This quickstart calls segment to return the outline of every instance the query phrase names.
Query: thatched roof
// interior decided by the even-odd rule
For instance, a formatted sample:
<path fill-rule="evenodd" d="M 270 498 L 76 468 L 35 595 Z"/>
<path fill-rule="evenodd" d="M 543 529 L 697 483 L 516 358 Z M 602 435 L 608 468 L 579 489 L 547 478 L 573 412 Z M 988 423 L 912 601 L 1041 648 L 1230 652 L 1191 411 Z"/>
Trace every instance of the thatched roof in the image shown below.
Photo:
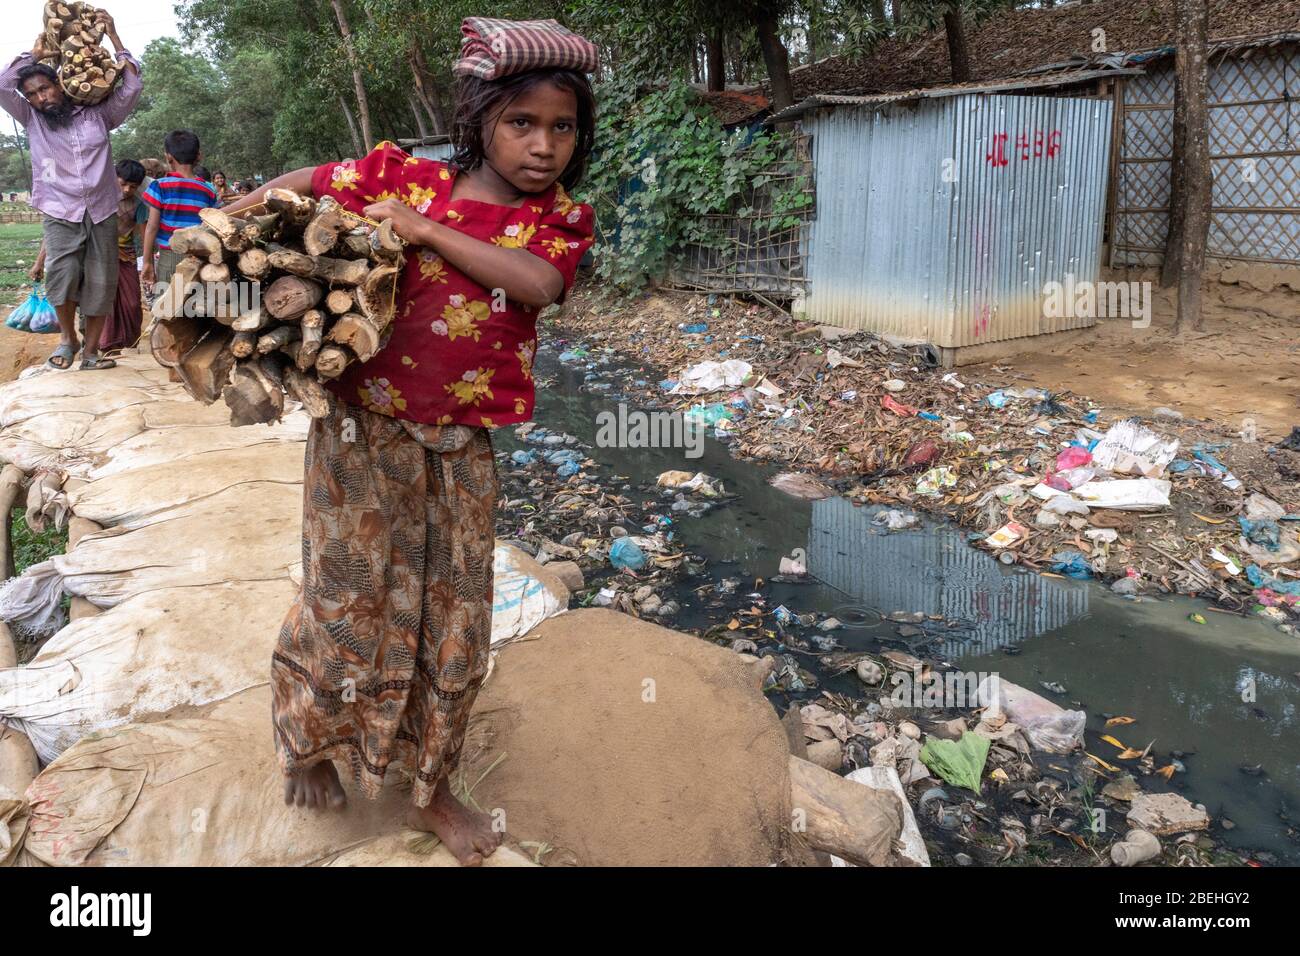
<path fill-rule="evenodd" d="M 1028 70 L 1081 57 L 1095 59 L 1093 29 L 1104 29 L 1108 53 L 1131 53 L 1173 46 L 1173 0 L 1103 0 L 1044 9 L 1010 10 L 968 29 L 967 36 L 974 80 L 986 80 L 1015 76 Z M 835 93 L 862 94 L 897 92 L 952 83 L 945 34 L 942 28 L 912 42 L 893 38 L 880 42 L 866 59 L 856 62 L 837 55 L 790 71 L 796 102 L 815 94 Z M 1210 41 L 1249 38 L 1280 33 L 1300 33 L 1300 2 L 1296 0 L 1210 0 Z"/>

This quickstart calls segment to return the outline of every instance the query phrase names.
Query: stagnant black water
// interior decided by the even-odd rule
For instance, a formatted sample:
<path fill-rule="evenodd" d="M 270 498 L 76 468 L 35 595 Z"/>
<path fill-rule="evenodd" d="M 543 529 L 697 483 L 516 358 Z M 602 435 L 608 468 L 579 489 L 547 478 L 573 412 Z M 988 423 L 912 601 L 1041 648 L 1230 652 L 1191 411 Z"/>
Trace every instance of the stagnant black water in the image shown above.
<path fill-rule="evenodd" d="M 708 438 L 701 457 L 688 459 L 680 448 L 595 448 L 598 413 L 617 409 L 619 386 L 632 373 L 610 364 L 597 367 L 604 391 L 592 391 L 585 366 L 559 363 L 545 350 L 537 363 L 540 376 L 555 376 L 554 384 L 538 389 L 537 424 L 579 437 L 603 474 L 625 476 L 634 489 L 670 469 L 701 471 L 721 480 L 737 499 L 698 518 L 677 521 L 675 540 L 706 559 L 713 579 L 772 577 L 786 554 L 805 559 L 810 583 L 769 584 L 768 608 L 784 603 L 796 615 L 811 611 L 834 614 L 847 625 L 832 634 L 845 650 L 878 650 L 882 641 L 904 650 L 895 625 L 879 616 L 896 610 L 942 616 L 948 624 L 917 652 L 974 671 L 993 672 L 1088 714 L 1088 751 L 1116 764 L 1116 749 L 1097 737 L 1104 732 L 1139 750 L 1152 741 L 1162 767 L 1177 750 L 1186 769 L 1169 783 L 1142 777 L 1143 789 L 1173 789 L 1236 825 L 1215 835 L 1230 846 L 1272 852 L 1281 862 L 1300 863 L 1300 848 L 1289 832 L 1300 828 L 1300 641 L 1261 620 L 1216 613 L 1202 603 L 1182 598 L 1127 600 L 1094 583 L 1048 578 L 1003 565 L 969 546 L 961 529 L 926 521 L 916 529 L 887 533 L 871 523 L 877 508 L 857 508 L 838 496 L 810 503 L 790 496 L 766 483 L 779 469 L 733 459 L 724 443 Z M 688 586 L 671 596 L 683 606 L 673 625 L 704 628 L 719 623 Z M 818 671 L 811 657 L 806 665 L 826 688 L 856 695 L 863 691 L 852 673 L 834 678 Z M 1131 716 L 1135 723 L 1106 729 L 1105 716 Z M 1063 696 L 1043 691 L 1041 681 L 1065 686 Z M 520 445 L 507 433 L 498 448 L 512 449 Z M 1191 613 L 1201 613 L 1206 624 L 1189 621 Z"/>

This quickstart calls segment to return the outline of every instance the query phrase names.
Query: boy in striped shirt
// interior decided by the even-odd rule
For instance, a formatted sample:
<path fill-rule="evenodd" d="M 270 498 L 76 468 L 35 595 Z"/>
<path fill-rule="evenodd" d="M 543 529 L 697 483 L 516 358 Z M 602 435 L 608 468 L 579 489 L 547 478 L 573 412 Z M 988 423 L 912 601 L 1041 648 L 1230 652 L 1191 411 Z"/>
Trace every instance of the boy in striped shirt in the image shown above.
<path fill-rule="evenodd" d="M 169 246 L 170 236 L 177 229 L 200 224 L 199 210 L 220 205 L 213 186 L 197 177 L 194 168 L 201 156 L 199 138 L 190 130 L 176 130 L 165 136 L 164 145 L 170 172 L 149 185 L 141 198 L 149 207 L 149 219 L 145 229 L 145 260 L 141 280 L 151 292 L 170 281 L 181 256 L 171 251 Z M 154 255 L 155 243 L 157 248 L 157 263 Z"/>

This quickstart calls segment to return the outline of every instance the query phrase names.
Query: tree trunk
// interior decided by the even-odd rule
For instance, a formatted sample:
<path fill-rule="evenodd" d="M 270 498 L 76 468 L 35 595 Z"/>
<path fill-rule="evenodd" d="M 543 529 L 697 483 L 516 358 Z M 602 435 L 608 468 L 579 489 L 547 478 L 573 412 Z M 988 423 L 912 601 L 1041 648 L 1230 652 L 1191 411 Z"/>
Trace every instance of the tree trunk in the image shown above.
<path fill-rule="evenodd" d="M 1169 200 L 1166 240 L 1160 278 L 1161 288 L 1171 288 L 1178 284 L 1186 207 L 1185 164 L 1186 113 L 1185 88 L 1176 56 L 1171 151 Z M 1186 22 L 1177 4 L 1174 11 L 1174 38 L 1176 49 L 1181 52 L 1186 44 Z"/>
<path fill-rule="evenodd" d="M 1174 328 L 1175 333 L 1183 331 L 1189 324 L 1197 331 L 1202 330 L 1201 289 L 1210 212 L 1212 184 L 1208 142 L 1207 69 L 1208 0 L 1178 0 L 1175 7 L 1180 29 L 1175 69 L 1184 104 L 1184 126 L 1182 165 L 1183 219 L 1178 268 L 1178 302 Z"/>
<path fill-rule="evenodd" d="M 353 159 L 359 159 L 366 155 L 367 151 L 363 145 L 353 112 L 349 107 L 344 97 L 340 93 L 338 100 L 341 109 L 347 121 L 353 148 Z"/>
<path fill-rule="evenodd" d="M 341 0 L 330 0 L 335 14 L 352 74 L 357 102 L 361 133 L 365 148 L 359 155 L 364 155 L 374 143 L 369 104 L 362 76 L 361 67 L 356 51 L 352 35 Z"/>
<path fill-rule="evenodd" d="M 870 0 L 870 10 L 873 23 L 883 31 L 887 29 L 888 23 L 885 12 L 884 0 Z"/>
<path fill-rule="evenodd" d="M 893 24 L 896 30 L 903 26 L 906 15 L 904 7 L 904 0 L 892 0 Z"/>
<path fill-rule="evenodd" d="M 410 55 L 410 65 L 417 98 L 426 111 L 433 125 L 434 135 L 445 135 L 448 126 L 438 85 L 435 78 L 429 72 L 418 43 L 412 43 Z"/>
<path fill-rule="evenodd" d="M 706 37 L 707 79 L 707 90 L 711 92 L 722 92 L 725 88 L 725 71 L 724 38 L 720 29 Z"/>
<path fill-rule="evenodd" d="M 951 67 L 952 81 L 956 83 L 968 82 L 972 77 L 961 9 L 955 3 L 951 3 L 945 8 L 943 16 Z"/>
<path fill-rule="evenodd" d="M 771 103 L 774 113 L 793 105 L 793 92 L 789 69 L 788 53 L 779 36 L 778 23 L 775 17 L 770 14 L 762 14 L 757 17 L 755 25 L 771 88 Z"/>

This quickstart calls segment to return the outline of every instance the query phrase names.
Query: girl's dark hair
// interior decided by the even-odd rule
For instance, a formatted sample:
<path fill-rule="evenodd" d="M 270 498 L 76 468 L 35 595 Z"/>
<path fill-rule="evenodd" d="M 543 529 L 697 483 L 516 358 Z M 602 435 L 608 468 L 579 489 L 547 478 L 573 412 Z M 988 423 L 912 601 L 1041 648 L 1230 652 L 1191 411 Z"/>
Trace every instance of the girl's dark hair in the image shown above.
<path fill-rule="evenodd" d="M 585 173 L 595 136 L 595 101 L 588 79 L 583 73 L 563 69 L 542 69 L 511 75 L 498 80 L 486 80 L 471 76 L 462 77 L 459 84 L 451 137 L 455 149 L 450 162 L 463 171 L 473 170 L 481 165 L 486 155 L 484 128 L 519 96 L 546 81 L 574 93 L 577 104 L 577 136 L 573 156 L 558 179 L 566 190 L 572 190 L 580 183 Z"/>

